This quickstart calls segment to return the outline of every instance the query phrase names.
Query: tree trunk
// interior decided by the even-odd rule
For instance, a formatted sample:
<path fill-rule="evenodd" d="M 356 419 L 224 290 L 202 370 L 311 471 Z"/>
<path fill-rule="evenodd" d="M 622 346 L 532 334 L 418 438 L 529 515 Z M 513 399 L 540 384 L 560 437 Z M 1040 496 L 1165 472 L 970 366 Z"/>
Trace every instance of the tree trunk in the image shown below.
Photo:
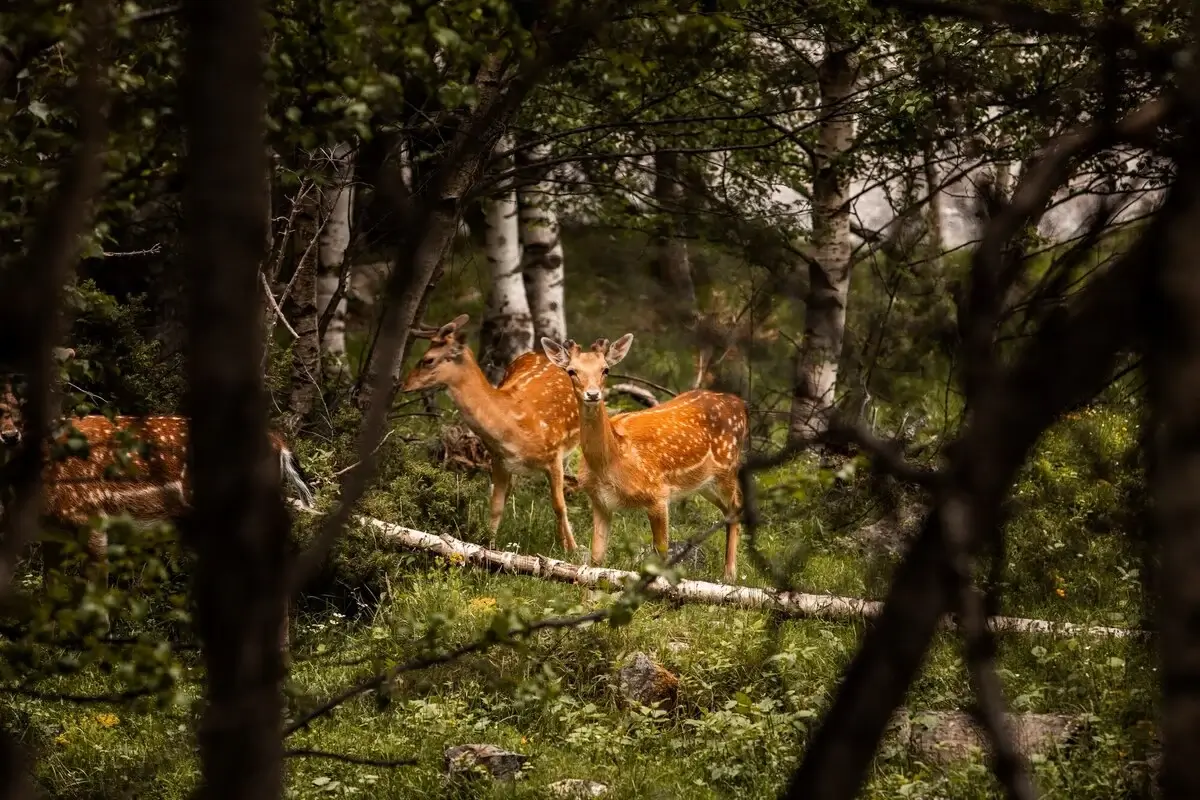
<path fill-rule="evenodd" d="M 303 201 L 303 205 L 297 214 L 292 244 L 296 260 L 296 271 L 287 305 L 291 312 L 292 329 L 299 335 L 292 345 L 291 388 L 288 409 L 296 425 L 311 414 L 319 391 L 320 350 L 318 334 L 317 278 L 317 247 L 313 239 L 317 236 L 319 201 L 315 196 Z"/>
<path fill-rule="evenodd" d="M 657 151 L 654 156 L 655 182 L 655 199 L 664 220 L 659 226 L 655 237 L 656 255 L 653 263 L 655 277 L 667 293 L 667 312 L 672 319 L 692 320 L 697 312 L 696 297 L 687 241 L 682 235 L 684 226 L 683 210 L 684 186 L 681 179 L 682 154 Z"/>
<path fill-rule="evenodd" d="M 942 253 L 944 248 L 943 241 L 944 220 L 942 206 L 942 193 L 939 188 L 940 182 L 936 162 L 936 154 L 932 144 L 927 142 L 923 149 L 922 158 L 926 191 L 929 196 L 927 207 L 926 224 L 928 235 L 927 241 L 931 253 L 936 257 Z"/>
<path fill-rule="evenodd" d="M 492 384 L 498 383 L 509 363 L 517 356 L 530 350 L 533 344 L 534 328 L 523 277 L 517 213 L 517 193 L 510 180 L 497 187 L 495 195 L 486 199 L 484 208 L 486 227 L 485 247 L 491 278 L 487 306 L 481 328 L 480 363 Z M 510 139 L 504 137 L 496 148 L 505 151 L 511 148 Z M 503 162 L 498 168 L 505 169 Z"/>
<path fill-rule="evenodd" d="M 804 337 L 796 357 L 795 383 L 790 423 L 790 438 L 799 440 L 825 431 L 833 410 L 844 332 L 851 263 L 848 153 L 853 143 L 855 120 L 849 102 L 857 80 L 857 58 L 833 37 L 826 37 L 826 55 L 817 71 L 822 110 L 814 156 L 812 239 L 814 262 L 810 265 Z"/>
<path fill-rule="evenodd" d="M 522 253 L 521 266 L 527 298 L 533 321 L 534 342 L 546 336 L 560 342 L 567 338 L 564 291 L 564 255 L 557 218 L 551 206 L 551 185 L 547 182 L 539 182 L 527 186 L 519 191 L 519 230 Z M 524 150 L 517 155 L 517 163 L 524 166 L 543 160 L 545 149 Z"/>
<path fill-rule="evenodd" d="M 286 554 L 290 522 L 277 482 L 278 464 L 270 455 L 262 364 L 260 265 L 265 243 L 265 184 L 262 176 L 266 110 L 261 3 L 244 0 L 184 0 L 183 11 L 187 29 L 182 104 L 187 136 L 185 219 L 187 225 L 189 321 L 187 414 L 190 420 L 188 465 L 194 508 L 181 523 L 181 532 L 198 557 L 193 577 L 197 630 L 202 644 L 206 702 L 197 733 L 202 778 L 197 797 L 215 800 L 271 800 L 282 795 L 283 656 L 279 637 L 284 622 Z"/>
<path fill-rule="evenodd" d="M 317 288 L 316 303 L 318 316 L 324 318 L 335 295 L 337 299 L 321 338 L 322 363 L 326 373 L 332 377 L 340 375 L 346 367 L 345 321 L 347 302 L 345 289 L 349 276 L 343 276 L 343 268 L 349 269 L 344 260 L 350 240 L 353 191 L 354 155 L 349 143 L 339 143 L 332 149 L 330 157 L 334 179 L 322 190 L 321 205 L 322 217 L 325 221 L 318 244 Z"/>

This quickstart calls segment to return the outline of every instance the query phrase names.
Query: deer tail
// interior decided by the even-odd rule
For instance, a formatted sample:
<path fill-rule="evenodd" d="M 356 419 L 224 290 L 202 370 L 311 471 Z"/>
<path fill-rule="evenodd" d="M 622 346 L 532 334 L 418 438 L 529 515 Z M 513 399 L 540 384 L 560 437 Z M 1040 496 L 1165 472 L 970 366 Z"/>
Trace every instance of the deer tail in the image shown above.
<path fill-rule="evenodd" d="M 280 467 L 282 473 L 298 494 L 301 505 L 307 509 L 312 509 L 315 504 L 314 494 L 309 482 L 310 480 L 292 451 L 285 447 L 280 447 Z"/>

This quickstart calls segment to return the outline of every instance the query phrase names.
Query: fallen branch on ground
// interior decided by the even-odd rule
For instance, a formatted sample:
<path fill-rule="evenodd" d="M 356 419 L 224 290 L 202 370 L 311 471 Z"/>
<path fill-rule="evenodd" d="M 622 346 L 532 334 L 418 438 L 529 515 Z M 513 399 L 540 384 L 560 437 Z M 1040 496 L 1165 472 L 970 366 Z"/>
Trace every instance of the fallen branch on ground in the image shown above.
<path fill-rule="evenodd" d="M 453 562 L 595 588 L 620 587 L 638 578 L 638 573 L 607 568 L 583 566 L 540 555 L 530 555 L 494 550 L 460 540 L 447 534 L 435 535 L 364 516 L 355 516 L 358 524 L 377 531 L 400 547 L 438 554 Z M 840 596 L 789 592 L 684 579 L 673 586 L 660 577 L 646 586 L 645 595 L 682 602 L 692 602 L 754 610 L 769 610 L 791 616 L 839 621 L 873 618 L 882 610 L 882 602 Z M 988 626 L 995 632 L 1038 633 L 1063 636 L 1087 635 L 1125 637 L 1145 635 L 1142 630 L 1009 617 L 990 617 Z M 943 628 L 953 629 L 956 624 L 948 617 L 943 619 Z"/>
<path fill-rule="evenodd" d="M 648 407 L 652 407 L 658 404 L 658 399 L 652 392 L 647 389 L 628 383 L 618 383 L 608 388 L 611 393 L 624 394 L 632 398 L 641 405 Z"/>

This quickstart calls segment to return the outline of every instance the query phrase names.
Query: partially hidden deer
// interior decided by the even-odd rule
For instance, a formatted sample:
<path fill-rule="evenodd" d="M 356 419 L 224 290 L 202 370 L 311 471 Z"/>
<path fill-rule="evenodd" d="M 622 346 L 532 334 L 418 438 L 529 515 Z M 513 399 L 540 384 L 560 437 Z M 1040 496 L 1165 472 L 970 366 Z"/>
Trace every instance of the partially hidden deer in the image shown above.
<path fill-rule="evenodd" d="M 91 564 L 105 577 L 108 545 L 107 534 L 90 525 L 91 518 L 127 514 L 137 523 L 177 520 L 189 507 L 191 494 L 187 474 L 188 419 L 181 416 L 118 416 L 111 420 L 99 414 L 66 420 L 54 443 L 62 445 L 76 433 L 87 442 L 86 457 L 68 456 L 59 460 L 47 457 L 43 469 L 43 569 L 47 572 L 63 562 L 63 537 L 74 538 L 86 530 L 85 550 Z M 280 482 L 289 484 L 296 492 L 301 505 L 312 509 L 315 499 L 302 468 L 282 436 L 273 431 L 268 434 L 278 465 Z M 7 446 L 19 445 L 21 434 L 19 406 L 10 383 L 5 383 L 0 398 L 0 442 Z"/>
<path fill-rule="evenodd" d="M 490 530 L 493 540 L 501 521 L 513 476 L 539 471 L 548 475 L 553 509 L 557 517 L 559 542 L 567 552 L 575 552 L 576 545 L 567 513 L 564 491 L 564 457 L 579 443 L 579 416 L 566 375 L 540 353 L 526 352 L 513 360 L 497 387 L 491 385 L 466 342 L 465 326 L 469 319 L 465 313 L 437 329 L 423 326 L 412 331 L 413 336 L 430 340 L 429 348 L 403 381 L 402 391 L 411 392 L 444 386 L 469 427 L 481 439 L 492 457 Z"/>
<path fill-rule="evenodd" d="M 580 414 L 580 446 L 583 456 L 577 479 L 589 498 L 593 513 L 592 564 L 603 564 L 613 511 L 622 508 L 643 508 L 649 517 L 655 549 L 665 557 L 669 544 L 669 508 L 671 501 L 698 493 L 714 504 L 727 519 L 724 582 L 735 582 L 741 501 L 738 474 L 749 421 L 744 401 L 735 395 L 700 389 L 688 391 L 652 408 L 610 416 L 602 396 L 609 369 L 626 357 L 634 337 L 628 333 L 614 342 L 599 338 L 586 352 L 570 339 L 562 345 L 546 337 L 540 340 L 546 355 L 568 377 Z"/>

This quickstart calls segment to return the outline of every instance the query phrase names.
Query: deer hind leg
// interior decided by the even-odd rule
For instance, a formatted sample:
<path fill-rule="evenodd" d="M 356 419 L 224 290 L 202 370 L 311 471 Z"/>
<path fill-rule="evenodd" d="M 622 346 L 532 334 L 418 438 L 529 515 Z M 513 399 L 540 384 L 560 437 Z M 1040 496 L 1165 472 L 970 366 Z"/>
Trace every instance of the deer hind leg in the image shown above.
<path fill-rule="evenodd" d="M 660 557 L 666 558 L 669 547 L 669 505 L 667 501 L 663 501 L 647 510 L 651 528 L 653 544 Z"/>
<path fill-rule="evenodd" d="M 547 471 L 550 483 L 552 505 L 557 518 L 559 541 L 565 551 L 572 554 L 577 548 L 571 528 L 565 501 L 564 488 L 564 469 L 561 456 L 556 456 Z"/>
<path fill-rule="evenodd" d="M 511 481 L 511 475 L 502 465 L 499 458 L 493 456 L 492 479 L 492 487 L 490 505 L 490 518 L 489 525 L 491 540 L 488 546 L 494 546 L 496 535 L 504 510 Z"/>
<path fill-rule="evenodd" d="M 725 565 L 723 579 L 725 583 L 736 583 L 737 552 L 740 534 L 741 495 L 736 473 L 719 479 L 713 488 L 705 492 L 704 496 L 714 504 L 727 519 L 726 528 L 727 532 Z"/>

